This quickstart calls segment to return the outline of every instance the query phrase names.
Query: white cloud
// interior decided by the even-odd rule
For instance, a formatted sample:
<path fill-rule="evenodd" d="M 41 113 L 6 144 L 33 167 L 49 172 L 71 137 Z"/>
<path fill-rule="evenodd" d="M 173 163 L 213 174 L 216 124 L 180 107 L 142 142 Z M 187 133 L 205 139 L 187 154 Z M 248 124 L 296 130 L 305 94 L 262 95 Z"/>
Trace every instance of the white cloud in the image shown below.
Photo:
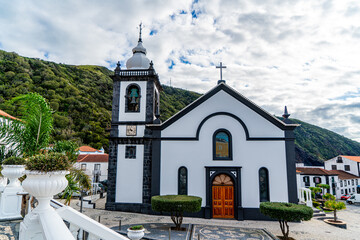
<path fill-rule="evenodd" d="M 131 55 L 131 49 L 135 46 L 138 35 L 137 25 L 142 20 L 145 26 L 143 40 L 162 82 L 168 85 L 170 78 L 174 86 L 204 93 L 215 85 L 219 77 L 219 73 L 215 66 L 221 61 L 228 67 L 223 73 L 227 83 L 273 114 L 281 115 L 285 103 L 293 117 L 330 129 L 353 139 L 360 140 L 360 40 L 360 4 L 356 1 L 315 1 L 293 0 L 222 1 L 218 0 L 180 1 L 109 1 L 10 1 L 0 0 L 0 48 L 7 51 L 13 51 L 25 56 L 42 58 L 57 62 L 72 64 L 95 64 L 109 67 L 119 60 L 124 64 Z M 169 70 L 172 61 L 175 65 Z"/>

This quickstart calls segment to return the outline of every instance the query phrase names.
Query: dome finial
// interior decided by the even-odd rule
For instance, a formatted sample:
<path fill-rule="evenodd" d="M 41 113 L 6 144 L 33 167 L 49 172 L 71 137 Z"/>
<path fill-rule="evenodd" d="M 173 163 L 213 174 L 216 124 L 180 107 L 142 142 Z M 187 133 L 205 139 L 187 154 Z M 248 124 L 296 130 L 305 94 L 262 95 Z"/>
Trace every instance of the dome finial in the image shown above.
<path fill-rule="evenodd" d="M 138 42 L 142 42 L 142 37 L 141 34 L 142 36 L 142 31 L 143 25 L 142 27 L 142 22 L 140 22 L 139 27 L 139 38 Z"/>
<path fill-rule="evenodd" d="M 283 118 L 288 119 L 290 115 L 288 112 L 287 107 L 286 105 L 284 109 L 284 113 L 283 116 L 282 114 Z"/>

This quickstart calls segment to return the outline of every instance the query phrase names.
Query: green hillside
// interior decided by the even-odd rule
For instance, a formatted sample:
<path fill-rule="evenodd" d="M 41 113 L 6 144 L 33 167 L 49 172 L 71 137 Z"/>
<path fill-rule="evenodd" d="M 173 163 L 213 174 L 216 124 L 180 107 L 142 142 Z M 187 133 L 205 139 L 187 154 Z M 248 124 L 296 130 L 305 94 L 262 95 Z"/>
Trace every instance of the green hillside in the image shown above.
<path fill-rule="evenodd" d="M 38 59 L 22 57 L 14 53 L 10 53 L 0 50 L 0 109 L 5 111 L 14 116 L 21 117 L 18 113 L 18 106 L 9 104 L 8 100 L 18 95 L 30 92 L 37 92 L 46 98 L 54 112 L 54 125 L 53 140 L 71 139 L 75 140 L 80 144 L 85 144 L 99 149 L 103 146 L 107 151 L 111 116 L 112 86 L 111 71 L 104 67 L 94 66 L 78 66 L 54 63 Z M 353 141 L 328 130 L 294 119 L 291 120 L 302 125 L 295 130 L 296 140 L 296 155 L 297 161 L 313 164 L 318 164 L 325 160 L 340 154 L 349 155 L 360 155 L 360 143 Z M 182 89 L 169 87 L 164 85 L 161 95 L 161 120 L 164 121 L 198 98 L 200 94 Z"/>

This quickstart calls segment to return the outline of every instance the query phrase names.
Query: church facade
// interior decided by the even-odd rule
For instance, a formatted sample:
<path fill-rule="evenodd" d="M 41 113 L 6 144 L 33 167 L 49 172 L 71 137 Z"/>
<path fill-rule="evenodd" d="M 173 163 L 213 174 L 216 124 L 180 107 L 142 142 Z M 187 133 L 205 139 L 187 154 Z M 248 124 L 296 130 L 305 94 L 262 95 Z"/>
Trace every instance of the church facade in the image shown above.
<path fill-rule="evenodd" d="M 259 210 L 260 202 L 265 201 L 298 203 L 297 195 L 294 136 L 293 131 L 297 125 L 284 123 L 261 108 L 222 81 L 204 95 L 163 123 L 159 119 L 161 85 L 152 63 L 146 57 L 146 52 L 140 36 L 138 44 L 133 50 L 133 55 L 127 62 L 127 69 L 121 70 L 119 63 L 113 76 L 114 84 L 113 97 L 112 124 L 110 136 L 107 209 L 134 212 L 151 213 L 151 197 L 156 195 L 179 194 L 194 195 L 202 198 L 202 211 L 192 216 L 208 218 L 257 219 L 265 219 Z"/>

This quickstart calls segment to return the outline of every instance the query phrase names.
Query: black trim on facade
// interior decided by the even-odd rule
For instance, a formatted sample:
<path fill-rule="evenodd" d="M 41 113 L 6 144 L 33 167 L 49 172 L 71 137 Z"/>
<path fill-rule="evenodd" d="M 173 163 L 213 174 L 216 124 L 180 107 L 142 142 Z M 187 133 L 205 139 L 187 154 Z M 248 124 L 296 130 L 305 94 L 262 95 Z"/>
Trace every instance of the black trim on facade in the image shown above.
<path fill-rule="evenodd" d="M 147 82 L 146 93 L 146 104 L 145 121 L 148 123 L 153 123 L 155 117 L 154 106 L 154 94 L 155 96 L 154 84 L 153 80 L 151 80 Z"/>
<path fill-rule="evenodd" d="M 143 194 L 142 202 L 145 204 L 149 204 L 151 203 L 152 189 L 152 168 L 153 170 L 152 161 L 152 141 L 150 140 L 145 140 L 144 146 L 143 165 L 143 186 L 142 190 Z"/>
<path fill-rule="evenodd" d="M 276 126 L 282 130 L 293 130 L 298 125 L 294 124 L 286 124 L 276 118 L 264 110 L 242 95 L 231 88 L 227 84 L 221 83 L 201 97 L 192 103 L 177 114 L 172 117 L 158 127 L 163 130 L 191 111 L 217 93 L 222 90 L 224 91 L 245 105 Z"/>
<path fill-rule="evenodd" d="M 116 210 L 111 207 L 114 202 L 115 204 L 116 188 L 117 168 L 117 162 L 118 144 L 110 139 L 109 144 L 109 149 L 108 170 L 108 176 L 112 176 L 108 178 L 108 183 L 107 198 L 106 209 L 109 210 Z"/>
<path fill-rule="evenodd" d="M 231 133 L 227 130 L 223 128 L 219 129 L 214 132 L 212 142 L 213 140 L 213 160 L 233 160 L 232 147 L 232 137 Z M 216 136 L 219 132 L 223 132 L 227 134 L 228 136 L 228 157 L 217 157 L 216 154 Z"/>
<path fill-rule="evenodd" d="M 160 194 L 160 184 L 161 154 L 161 140 L 160 142 L 161 135 L 161 131 L 159 130 L 153 130 L 152 133 L 154 138 L 152 141 L 152 168 L 151 172 L 152 176 L 151 183 L 152 188 L 151 189 L 151 196 L 161 195 Z"/>
<path fill-rule="evenodd" d="M 205 215 L 204 217 L 208 219 L 212 217 L 212 183 L 215 177 L 220 174 L 225 174 L 229 176 L 232 180 L 234 184 L 234 215 L 235 219 L 240 220 L 244 220 L 243 212 L 241 194 L 241 167 L 221 167 L 205 166 L 206 174 L 206 198 Z"/>
<path fill-rule="evenodd" d="M 297 191 L 296 174 L 295 153 L 295 142 L 294 144 L 295 137 L 294 132 L 291 130 L 287 130 L 285 131 L 285 135 L 286 141 L 285 139 L 286 160 L 287 177 L 288 193 L 288 201 L 291 203 L 297 203 L 298 201 Z"/>
<path fill-rule="evenodd" d="M 238 121 L 242 126 L 244 130 L 246 136 L 246 140 L 249 141 L 283 141 L 287 139 L 287 137 L 250 137 L 249 132 L 245 124 L 240 118 L 233 114 L 228 112 L 217 112 L 209 115 L 202 120 L 199 125 L 197 129 L 195 137 L 164 137 L 160 140 L 173 140 L 178 141 L 176 140 L 187 141 L 195 141 L 199 140 L 199 137 L 201 129 L 204 124 L 207 120 L 211 118 L 219 115 L 223 115 L 231 117 Z M 161 125 L 148 125 L 149 128 L 154 129 L 160 129 L 160 126 L 163 126 Z"/>
<path fill-rule="evenodd" d="M 119 121 L 119 117 L 120 99 L 120 81 L 114 81 L 113 84 L 113 91 L 112 110 L 112 122 L 115 121 Z M 111 125 L 110 136 L 112 137 L 117 137 L 118 135 L 118 128 L 119 127 Z"/>
<path fill-rule="evenodd" d="M 188 171 L 186 167 L 185 166 L 181 166 L 178 170 L 178 195 L 188 195 Z M 180 177 L 181 179 L 180 173 L 181 175 L 181 169 L 185 169 L 185 176 L 186 180 L 185 181 L 186 185 L 185 188 L 185 192 L 181 192 L 181 184 Z"/>

